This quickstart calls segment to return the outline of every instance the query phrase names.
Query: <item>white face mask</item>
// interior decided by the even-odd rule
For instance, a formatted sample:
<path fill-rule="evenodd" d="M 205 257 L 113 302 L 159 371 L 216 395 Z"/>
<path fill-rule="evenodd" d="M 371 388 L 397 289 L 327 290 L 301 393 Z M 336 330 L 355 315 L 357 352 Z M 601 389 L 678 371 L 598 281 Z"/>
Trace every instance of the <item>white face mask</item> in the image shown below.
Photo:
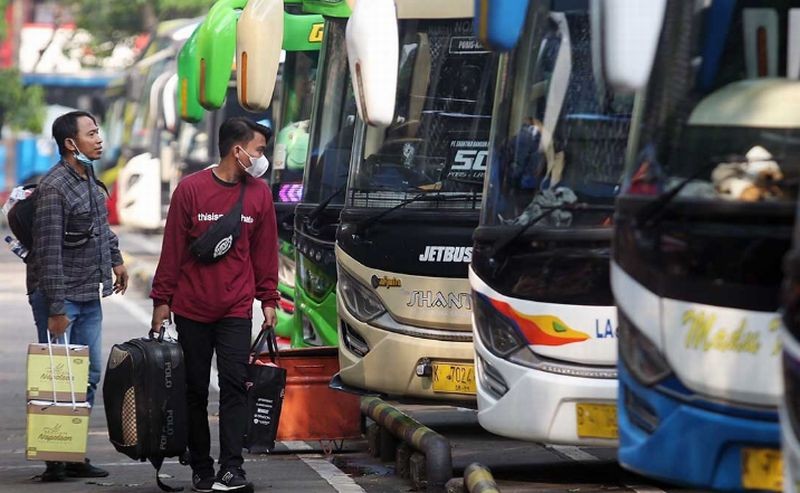
<path fill-rule="evenodd" d="M 250 166 L 248 167 L 244 165 L 237 159 L 238 164 L 240 164 L 244 170 L 246 172 L 255 178 L 259 178 L 265 174 L 269 167 L 269 162 L 266 156 L 263 155 L 257 158 L 254 158 L 247 153 L 240 145 L 239 148 L 246 154 L 247 154 L 250 161 Z"/>

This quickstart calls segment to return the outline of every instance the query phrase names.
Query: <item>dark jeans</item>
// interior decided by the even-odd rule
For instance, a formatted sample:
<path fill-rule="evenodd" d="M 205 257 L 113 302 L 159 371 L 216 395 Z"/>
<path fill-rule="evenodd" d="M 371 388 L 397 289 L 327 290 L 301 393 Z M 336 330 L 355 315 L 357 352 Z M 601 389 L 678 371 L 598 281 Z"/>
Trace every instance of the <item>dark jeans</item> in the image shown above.
<path fill-rule="evenodd" d="M 213 460 L 210 455 L 210 434 L 207 409 L 208 405 L 209 385 L 212 354 L 216 351 L 220 393 L 220 408 L 219 425 L 220 447 L 219 463 L 221 468 L 240 467 L 243 463 L 242 451 L 248 416 L 245 382 L 247 375 L 247 364 L 251 338 L 252 320 L 239 318 L 226 318 L 213 323 L 202 323 L 175 315 L 175 321 L 186 365 L 187 377 L 187 397 L 189 428 L 188 444 L 191 457 L 191 467 L 194 472 L 206 474 L 213 471 Z"/>

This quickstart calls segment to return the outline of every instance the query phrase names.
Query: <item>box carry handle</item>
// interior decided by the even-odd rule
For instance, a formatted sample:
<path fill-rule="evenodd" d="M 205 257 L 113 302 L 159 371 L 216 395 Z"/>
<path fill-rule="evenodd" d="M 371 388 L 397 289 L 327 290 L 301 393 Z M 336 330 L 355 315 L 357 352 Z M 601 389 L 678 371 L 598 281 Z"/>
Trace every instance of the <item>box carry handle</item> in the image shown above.
<path fill-rule="evenodd" d="M 71 362 L 68 337 L 69 325 L 63 335 L 64 339 L 65 356 L 67 362 L 68 376 L 70 387 L 71 400 L 73 409 L 74 411 L 77 407 L 74 385 L 74 378 L 71 366 Z M 57 402 L 55 374 L 55 367 L 52 346 L 52 334 L 47 330 L 48 338 L 48 350 L 50 362 L 51 378 L 53 390 L 53 402 L 54 406 Z M 58 337 L 54 338 L 57 342 Z"/>

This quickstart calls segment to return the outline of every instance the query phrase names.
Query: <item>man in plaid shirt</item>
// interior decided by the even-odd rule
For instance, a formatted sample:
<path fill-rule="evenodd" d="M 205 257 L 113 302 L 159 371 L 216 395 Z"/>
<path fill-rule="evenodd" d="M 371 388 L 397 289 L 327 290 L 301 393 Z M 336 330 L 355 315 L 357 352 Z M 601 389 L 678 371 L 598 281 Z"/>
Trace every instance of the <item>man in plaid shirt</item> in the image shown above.
<path fill-rule="evenodd" d="M 102 315 L 100 298 L 116 293 L 124 294 L 127 287 L 128 277 L 118 245 L 118 239 L 109 226 L 103 185 L 95 179 L 91 163 L 102 155 L 102 141 L 95 118 L 90 113 L 75 111 L 60 116 L 53 122 L 52 131 L 62 159 L 43 177 L 36 190 L 36 209 L 33 227 L 33 246 L 28 258 L 27 280 L 29 297 L 38 331 L 39 342 L 48 342 L 48 330 L 54 339 L 68 333 L 70 343 L 89 346 L 90 355 L 89 385 L 87 399 L 92 405 L 101 374 L 102 363 L 101 344 L 101 329 Z M 48 462 L 42 481 L 59 481 L 68 477 L 105 477 L 107 472 L 91 465 L 87 459 L 85 463 Z M 116 279 L 112 284 L 112 269 Z"/>

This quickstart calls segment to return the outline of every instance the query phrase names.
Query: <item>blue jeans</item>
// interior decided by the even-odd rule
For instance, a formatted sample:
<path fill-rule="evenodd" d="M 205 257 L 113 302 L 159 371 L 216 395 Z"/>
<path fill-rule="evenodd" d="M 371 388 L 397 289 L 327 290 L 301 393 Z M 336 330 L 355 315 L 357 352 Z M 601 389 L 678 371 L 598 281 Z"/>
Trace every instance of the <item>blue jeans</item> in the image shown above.
<path fill-rule="evenodd" d="M 93 406 L 96 389 L 101 379 L 102 357 L 101 335 L 102 313 L 100 299 L 86 302 L 76 302 L 65 300 L 65 311 L 70 323 L 67 332 L 70 344 L 85 345 L 89 346 L 89 357 L 90 361 L 88 378 L 87 401 Z M 37 289 L 29 295 L 29 299 L 38 333 L 38 343 L 48 343 L 48 329 L 49 307 L 45 297 L 41 290 Z"/>

